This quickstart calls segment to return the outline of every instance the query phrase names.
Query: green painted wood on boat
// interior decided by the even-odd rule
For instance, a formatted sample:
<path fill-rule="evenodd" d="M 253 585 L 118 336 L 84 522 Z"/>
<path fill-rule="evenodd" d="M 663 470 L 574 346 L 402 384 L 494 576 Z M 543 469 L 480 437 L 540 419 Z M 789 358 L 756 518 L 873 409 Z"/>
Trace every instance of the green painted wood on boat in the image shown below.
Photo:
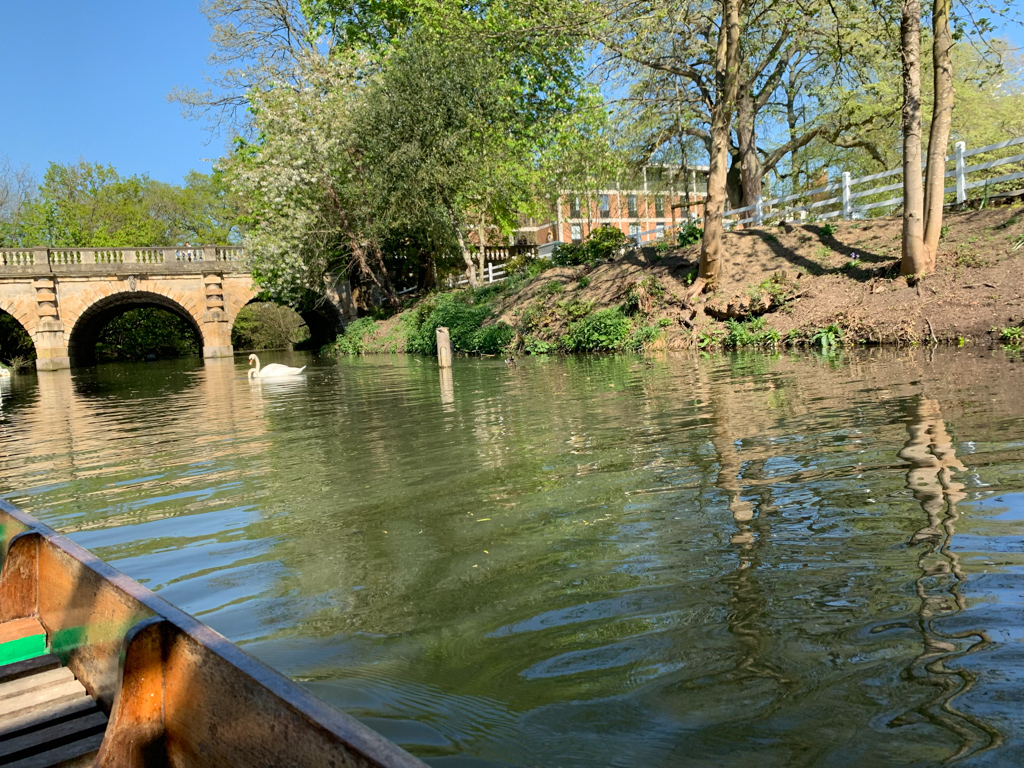
<path fill-rule="evenodd" d="M 0 665 L 13 663 L 45 655 L 47 651 L 45 634 L 23 636 L 0 644 Z"/>

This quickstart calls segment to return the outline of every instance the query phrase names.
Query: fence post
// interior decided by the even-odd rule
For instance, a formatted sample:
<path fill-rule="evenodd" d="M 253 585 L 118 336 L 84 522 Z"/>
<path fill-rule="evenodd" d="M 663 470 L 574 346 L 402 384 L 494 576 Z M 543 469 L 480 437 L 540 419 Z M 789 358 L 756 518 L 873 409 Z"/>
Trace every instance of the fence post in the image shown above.
<path fill-rule="evenodd" d="M 848 172 L 842 172 L 842 213 L 844 220 L 848 220 L 852 218 L 851 183 L 851 174 Z"/>
<path fill-rule="evenodd" d="M 755 208 L 755 224 L 759 226 L 763 225 L 763 197 L 759 194 L 756 199 Z"/>
<path fill-rule="evenodd" d="M 494 265 L 493 262 L 489 262 L 487 266 L 488 279 L 488 283 L 493 283 L 494 279 L 493 274 Z"/>
<path fill-rule="evenodd" d="M 964 154 L 966 149 L 965 142 L 961 141 L 955 143 L 956 203 L 961 205 L 967 201 L 966 187 L 965 159 Z"/>

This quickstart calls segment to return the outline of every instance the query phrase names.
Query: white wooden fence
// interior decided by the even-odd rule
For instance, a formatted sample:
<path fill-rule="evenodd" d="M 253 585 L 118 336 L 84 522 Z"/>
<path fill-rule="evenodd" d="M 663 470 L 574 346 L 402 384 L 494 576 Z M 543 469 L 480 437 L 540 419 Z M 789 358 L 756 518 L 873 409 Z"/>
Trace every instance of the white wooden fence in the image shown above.
<path fill-rule="evenodd" d="M 834 218 L 861 219 L 870 210 L 902 204 L 903 180 L 865 189 L 863 185 L 902 175 L 903 169 L 899 168 L 852 179 L 850 173 L 842 172 L 840 180 L 801 193 L 770 199 L 758 198 L 754 205 L 725 211 L 727 227 L 747 224 L 762 225 L 767 218 L 791 220 L 799 214 L 814 214 L 820 221 Z M 991 177 L 969 180 L 968 176 L 1007 164 L 1024 162 L 1024 152 L 970 165 L 967 164 L 967 158 L 1024 144 L 1024 137 L 1017 137 L 1001 142 L 969 150 L 963 142 L 956 142 L 953 155 L 945 157 L 945 162 L 954 162 L 954 168 L 946 171 L 944 177 L 955 179 L 953 184 L 945 188 L 945 194 L 955 194 L 955 200 L 958 205 L 967 201 L 967 189 L 987 187 L 1024 178 L 1024 170 Z M 661 236 L 656 229 L 629 236 L 638 244 Z M 891 192 L 899 194 L 880 200 L 865 200 Z M 816 201 L 811 198 L 832 192 L 840 194 Z M 793 206 L 788 204 L 804 200 L 805 204 Z M 742 218 L 729 218 L 749 214 Z"/>

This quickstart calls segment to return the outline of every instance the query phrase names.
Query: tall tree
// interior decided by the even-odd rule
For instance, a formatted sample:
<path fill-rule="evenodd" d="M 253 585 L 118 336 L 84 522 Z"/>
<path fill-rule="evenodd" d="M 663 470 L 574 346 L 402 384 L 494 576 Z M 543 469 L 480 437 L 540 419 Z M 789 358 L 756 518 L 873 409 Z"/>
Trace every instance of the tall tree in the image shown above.
<path fill-rule="evenodd" d="M 933 0 L 932 27 L 933 105 L 928 148 L 928 158 L 925 185 L 925 199 L 924 244 L 928 262 L 924 267 L 927 272 L 933 271 L 942 228 L 946 164 L 945 157 L 951 131 L 954 96 L 952 61 L 953 38 L 950 25 L 951 0 Z"/>
<path fill-rule="evenodd" d="M 926 273 L 931 262 L 924 241 L 924 192 L 921 173 L 922 167 L 922 113 L 920 45 L 920 21 L 921 9 L 920 0 L 902 0 L 901 17 L 901 58 L 903 85 L 902 127 L 903 139 L 903 229 L 901 273 L 908 276 L 919 276 Z"/>
<path fill-rule="evenodd" d="M 731 124 L 739 83 L 739 47 L 741 8 L 741 0 L 721 0 L 721 13 L 715 59 L 715 86 L 717 97 L 712 104 L 710 130 L 711 148 L 705 209 L 704 230 L 701 245 L 699 275 L 712 288 L 719 278 L 724 236 L 723 218 L 726 199 L 726 179 L 728 171 L 729 143 Z"/>
<path fill-rule="evenodd" d="M 22 221 L 26 207 L 32 197 L 35 184 L 28 166 L 14 167 L 6 155 L 0 154 L 0 247 L 18 245 L 22 226 Z"/>
<path fill-rule="evenodd" d="M 237 151 L 223 163 L 228 183 L 238 195 L 250 224 L 245 241 L 254 278 L 274 299 L 297 306 L 322 299 L 327 275 L 348 274 L 366 289 L 394 301 L 394 290 L 377 241 L 372 236 L 372 218 L 367 182 L 351 142 L 355 104 L 359 93 L 358 72 L 366 62 L 363 58 L 338 54 L 329 61 L 314 55 L 302 62 L 305 86 L 301 89 L 279 88 L 251 94 L 252 126 L 257 139 L 250 141 L 239 140 Z"/>

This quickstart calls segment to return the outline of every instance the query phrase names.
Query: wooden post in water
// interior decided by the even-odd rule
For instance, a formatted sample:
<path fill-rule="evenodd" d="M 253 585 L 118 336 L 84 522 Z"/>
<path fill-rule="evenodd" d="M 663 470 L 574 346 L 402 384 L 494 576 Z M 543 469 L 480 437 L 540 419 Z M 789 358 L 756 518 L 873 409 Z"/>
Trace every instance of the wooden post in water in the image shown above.
<path fill-rule="evenodd" d="M 439 368 L 451 368 L 453 353 L 448 327 L 437 327 L 436 334 L 438 358 Z"/>

